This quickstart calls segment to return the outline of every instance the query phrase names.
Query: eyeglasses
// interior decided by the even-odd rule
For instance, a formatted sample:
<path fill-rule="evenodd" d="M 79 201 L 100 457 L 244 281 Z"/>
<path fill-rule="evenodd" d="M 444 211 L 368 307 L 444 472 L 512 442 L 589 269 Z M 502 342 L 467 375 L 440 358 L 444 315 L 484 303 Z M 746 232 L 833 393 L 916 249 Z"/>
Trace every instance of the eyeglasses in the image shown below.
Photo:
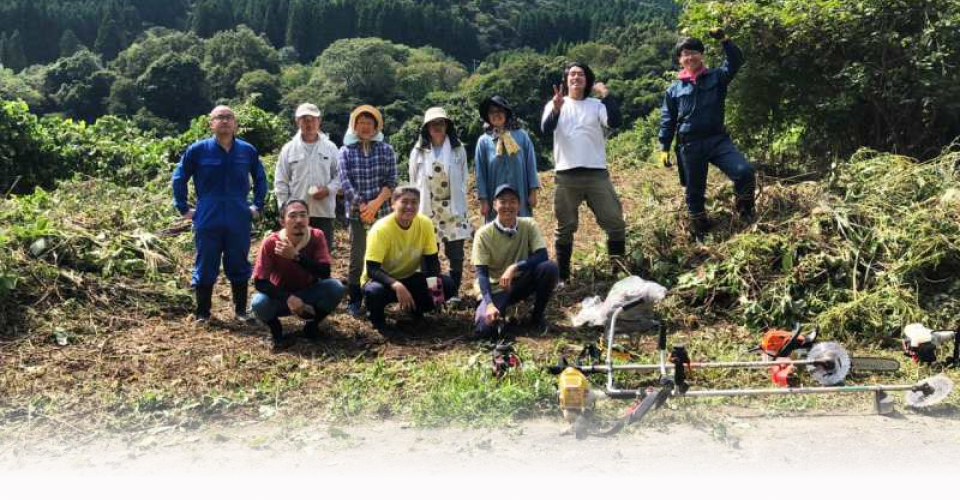
<path fill-rule="evenodd" d="M 220 114 L 222 115 L 216 115 L 211 118 L 215 121 L 230 121 L 236 118 L 235 117 L 234 115 Z"/>

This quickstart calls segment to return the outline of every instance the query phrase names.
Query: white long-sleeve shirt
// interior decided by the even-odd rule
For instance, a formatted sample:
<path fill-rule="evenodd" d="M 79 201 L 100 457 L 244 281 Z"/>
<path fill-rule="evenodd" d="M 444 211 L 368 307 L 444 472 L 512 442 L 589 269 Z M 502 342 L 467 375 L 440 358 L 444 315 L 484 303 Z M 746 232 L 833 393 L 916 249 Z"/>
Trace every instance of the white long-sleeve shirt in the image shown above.
<path fill-rule="evenodd" d="M 299 131 L 291 140 L 283 146 L 277 161 L 274 183 L 274 193 L 280 207 L 289 199 L 301 199 L 307 201 L 310 217 L 335 218 L 336 196 L 340 188 L 337 159 L 338 149 L 325 134 L 321 134 L 313 149 L 303 142 Z M 328 188 L 329 192 L 328 196 L 321 200 L 316 200 L 308 194 L 312 186 Z"/>
<path fill-rule="evenodd" d="M 599 99 L 589 98 L 577 100 L 566 95 L 554 134 L 554 144 L 553 151 L 556 170 L 561 171 L 581 167 L 596 169 L 606 169 L 605 138 L 605 130 L 608 126 L 608 118 L 606 106 Z M 549 115 L 553 113 L 553 101 L 548 101 L 543 112 L 542 121 L 546 120 Z"/>

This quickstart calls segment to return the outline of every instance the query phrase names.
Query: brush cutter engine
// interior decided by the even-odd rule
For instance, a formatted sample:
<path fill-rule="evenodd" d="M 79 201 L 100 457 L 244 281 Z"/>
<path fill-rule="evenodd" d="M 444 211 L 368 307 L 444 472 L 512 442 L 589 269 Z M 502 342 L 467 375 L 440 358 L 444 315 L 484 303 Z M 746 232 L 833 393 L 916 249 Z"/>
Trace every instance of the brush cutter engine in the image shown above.
<path fill-rule="evenodd" d="M 801 335 L 801 326 L 798 322 L 792 331 L 776 329 L 768 330 L 763 336 L 758 346 L 750 350 L 761 352 L 764 359 L 780 361 L 784 363 L 770 366 L 768 370 L 772 383 L 779 387 L 797 387 L 800 382 L 796 367 L 791 361 L 790 355 L 797 350 L 808 349 L 813 345 L 817 334 L 817 329 L 808 335 Z"/>
<path fill-rule="evenodd" d="M 798 322 L 792 331 L 781 330 L 777 329 L 769 330 L 764 334 L 760 342 L 759 346 L 751 350 L 760 350 L 764 356 L 770 359 L 775 359 L 783 357 L 789 357 L 791 353 L 799 349 L 809 349 L 813 344 L 817 335 L 817 329 L 808 335 L 801 335 L 801 326 Z"/>
<path fill-rule="evenodd" d="M 491 354 L 492 358 L 492 371 L 494 376 L 499 380 L 503 378 L 511 369 L 516 369 L 522 366 L 521 360 L 514 350 L 512 342 L 499 342 L 494 348 Z"/>
<path fill-rule="evenodd" d="M 928 364 L 937 362 L 937 351 L 939 346 L 953 341 L 953 355 L 947 359 L 947 364 L 954 367 L 960 367 L 960 329 L 935 331 L 925 327 L 919 323 L 912 323 L 903 328 L 903 351 L 916 362 Z"/>
<path fill-rule="evenodd" d="M 560 374 L 558 378 L 558 387 L 559 405 L 564 418 L 568 422 L 573 423 L 582 415 L 592 408 L 595 398 L 591 393 L 590 382 L 580 370 L 574 367 L 567 367 Z"/>

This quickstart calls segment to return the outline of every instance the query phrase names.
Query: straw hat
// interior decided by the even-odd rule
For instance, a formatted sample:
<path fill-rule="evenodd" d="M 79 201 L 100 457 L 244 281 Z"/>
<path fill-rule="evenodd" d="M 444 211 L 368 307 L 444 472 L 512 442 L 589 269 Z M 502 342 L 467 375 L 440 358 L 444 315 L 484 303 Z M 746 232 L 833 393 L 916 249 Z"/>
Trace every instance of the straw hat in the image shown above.
<path fill-rule="evenodd" d="M 350 119 L 350 128 L 356 130 L 356 119 L 362 114 L 366 113 L 372 116 L 376 123 L 376 130 L 379 131 L 383 129 L 383 119 L 381 113 L 374 107 L 370 105 L 360 105 L 351 112 Z"/>

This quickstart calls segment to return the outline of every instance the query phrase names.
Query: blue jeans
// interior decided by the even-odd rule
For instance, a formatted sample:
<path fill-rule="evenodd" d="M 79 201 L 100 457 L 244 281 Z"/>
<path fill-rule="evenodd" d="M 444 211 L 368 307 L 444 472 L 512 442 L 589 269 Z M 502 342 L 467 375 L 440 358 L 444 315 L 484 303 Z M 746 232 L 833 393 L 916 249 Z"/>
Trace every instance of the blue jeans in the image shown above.
<path fill-rule="evenodd" d="M 727 134 L 718 134 L 712 136 L 680 144 L 677 148 L 677 153 L 686 178 L 686 201 L 689 213 L 693 215 L 705 213 L 705 197 L 708 168 L 708 163 L 714 163 L 734 184 L 734 188 L 738 198 L 754 198 L 755 176 L 754 168 L 738 150 Z"/>
<path fill-rule="evenodd" d="M 332 278 L 319 280 L 313 285 L 292 294 L 298 297 L 305 303 L 313 307 L 316 312 L 316 321 L 320 321 L 329 314 L 334 311 L 346 292 L 346 289 L 340 281 Z M 273 299 L 266 295 L 258 292 L 254 297 L 252 303 L 252 309 L 255 316 L 264 323 L 279 317 L 288 316 L 292 314 L 285 300 Z"/>
<path fill-rule="evenodd" d="M 554 261 L 548 260 L 538 264 L 534 270 L 526 272 L 514 278 L 510 290 L 494 293 L 491 298 L 496 306 L 503 314 L 506 308 L 511 305 L 527 299 L 530 295 L 535 294 L 534 310 L 532 314 L 536 317 L 540 317 L 544 314 L 546 307 L 559 279 L 559 268 Z M 486 324 L 485 315 L 488 302 L 482 299 L 475 313 L 475 331 L 482 334 L 490 334 L 493 326 Z"/>

